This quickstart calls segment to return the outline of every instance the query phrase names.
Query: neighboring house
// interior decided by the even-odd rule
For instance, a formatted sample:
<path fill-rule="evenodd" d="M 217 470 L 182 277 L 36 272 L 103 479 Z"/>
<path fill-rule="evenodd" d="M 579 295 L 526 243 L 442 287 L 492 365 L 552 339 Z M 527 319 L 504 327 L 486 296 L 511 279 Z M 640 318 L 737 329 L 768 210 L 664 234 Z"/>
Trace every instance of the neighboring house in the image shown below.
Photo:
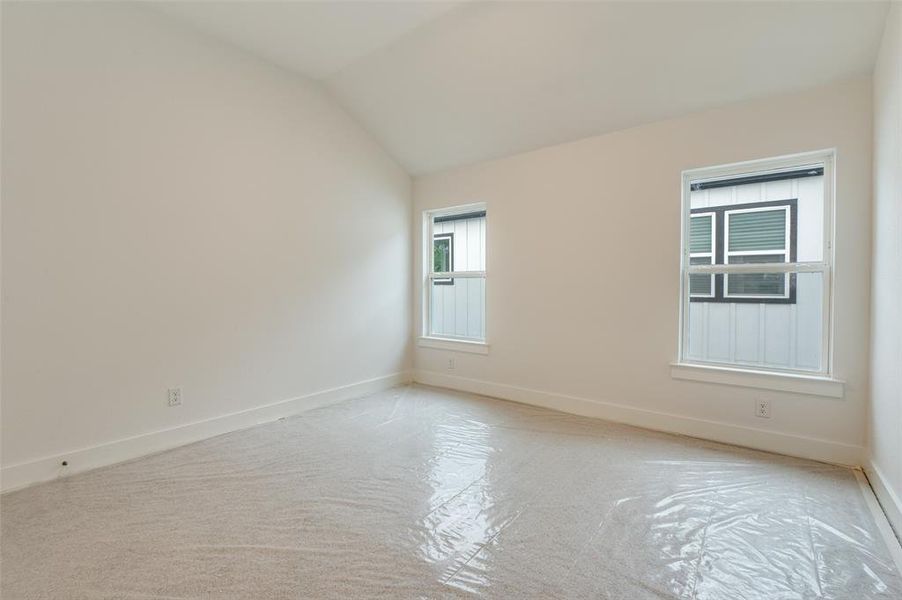
<path fill-rule="evenodd" d="M 823 291 L 824 282 L 820 273 L 792 274 L 690 275 L 689 342 L 687 359 L 816 371 L 822 364 Z M 806 176 L 735 185 L 726 180 L 693 186 L 690 199 L 690 264 L 718 264 L 820 261 L 824 237 L 824 176 Z"/>

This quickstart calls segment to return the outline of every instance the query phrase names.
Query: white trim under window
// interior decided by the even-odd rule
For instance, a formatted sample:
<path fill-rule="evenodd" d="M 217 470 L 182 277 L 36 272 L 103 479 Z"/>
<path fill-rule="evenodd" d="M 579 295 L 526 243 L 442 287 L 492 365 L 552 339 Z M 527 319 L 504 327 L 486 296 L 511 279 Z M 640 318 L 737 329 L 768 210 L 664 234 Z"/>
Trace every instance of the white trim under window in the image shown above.
<path fill-rule="evenodd" d="M 730 165 L 685 171 L 682 178 L 681 279 L 678 366 L 712 367 L 728 369 L 732 372 L 773 373 L 788 375 L 797 374 L 807 378 L 818 377 L 830 379 L 832 371 L 832 300 L 833 214 L 834 194 L 833 175 L 834 152 L 830 150 Z M 789 298 L 790 278 L 809 273 L 820 273 L 822 291 L 820 364 L 818 369 L 785 368 L 768 365 L 693 359 L 689 355 L 689 312 L 691 299 L 706 301 L 695 294 L 690 295 L 690 276 L 695 275 L 710 275 L 714 279 L 724 279 L 724 301 L 753 302 L 757 300 L 776 302 L 787 302 Z M 785 209 L 787 234 L 782 248 L 729 252 L 729 226 L 724 226 L 724 243 L 723 258 L 719 258 L 712 264 L 693 264 L 691 258 L 697 255 L 689 250 L 691 209 L 691 193 L 702 186 L 723 187 L 731 185 L 730 180 L 737 180 L 736 185 L 744 185 L 757 179 L 764 181 L 781 176 L 788 178 L 788 173 L 807 170 L 816 171 L 823 169 L 823 235 L 820 261 L 796 262 L 790 247 L 790 207 L 748 208 L 748 212 Z M 729 296 L 726 281 L 730 274 L 781 274 L 785 276 L 784 295 Z M 730 263 L 728 256 L 781 255 L 783 259 L 757 263 Z M 747 211 L 724 208 L 726 221 L 731 211 L 737 214 Z M 707 209 L 696 209 L 696 214 L 705 215 Z"/>
<path fill-rule="evenodd" d="M 836 398 L 842 398 L 844 394 L 844 382 L 828 376 L 767 371 L 721 366 L 689 364 L 671 364 L 671 376 L 676 379 L 749 388 L 762 389 Z"/>
<path fill-rule="evenodd" d="M 489 347 L 486 343 L 462 339 L 458 339 L 447 337 L 442 337 L 420 336 L 417 341 L 417 345 L 420 347 L 476 354 L 488 354 Z"/>

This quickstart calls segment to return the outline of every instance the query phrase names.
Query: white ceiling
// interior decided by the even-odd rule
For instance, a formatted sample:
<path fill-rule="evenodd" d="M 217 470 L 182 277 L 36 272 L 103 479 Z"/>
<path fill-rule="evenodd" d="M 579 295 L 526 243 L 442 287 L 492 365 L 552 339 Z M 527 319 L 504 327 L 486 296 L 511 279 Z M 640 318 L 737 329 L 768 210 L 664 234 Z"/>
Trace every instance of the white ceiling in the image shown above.
<path fill-rule="evenodd" d="M 175 0 L 155 3 L 161 10 L 212 34 L 225 39 L 282 66 L 316 79 L 330 75 L 349 64 L 396 40 L 409 31 L 446 12 L 460 2 L 432 2 L 331 1 L 211 0 Z"/>
<path fill-rule="evenodd" d="M 412 174 L 422 174 L 632 126 L 724 104 L 806 88 L 871 71 L 889 3 L 852 0 L 845 2 L 457 2 L 260 2 L 168 2 L 164 10 L 294 71 L 322 80 L 326 87 Z"/>

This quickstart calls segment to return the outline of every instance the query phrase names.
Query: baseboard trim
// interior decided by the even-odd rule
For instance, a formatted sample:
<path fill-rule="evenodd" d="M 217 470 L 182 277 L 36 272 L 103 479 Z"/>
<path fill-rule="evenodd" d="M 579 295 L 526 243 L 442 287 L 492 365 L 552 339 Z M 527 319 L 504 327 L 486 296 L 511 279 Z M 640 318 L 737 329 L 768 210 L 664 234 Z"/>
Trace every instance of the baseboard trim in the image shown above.
<path fill-rule="evenodd" d="M 804 436 L 758 429 L 637 408 L 608 402 L 536 390 L 423 370 L 415 370 L 413 374 L 416 382 L 433 386 L 479 394 L 589 417 L 593 417 L 659 431 L 678 434 L 760 450 L 847 466 L 859 467 L 862 463 L 864 449 L 859 446 Z"/>
<path fill-rule="evenodd" d="M 895 493 L 881 470 L 870 458 L 864 471 L 870 485 L 892 529 L 897 541 L 902 542 L 902 499 Z"/>
<path fill-rule="evenodd" d="M 411 372 L 399 372 L 388 375 L 328 389 L 262 406 L 114 441 L 9 466 L 0 469 L 0 492 L 8 492 L 42 482 L 125 461 L 267 422 L 320 407 L 388 389 L 411 381 Z M 63 460 L 69 462 L 67 467 L 59 466 Z"/>

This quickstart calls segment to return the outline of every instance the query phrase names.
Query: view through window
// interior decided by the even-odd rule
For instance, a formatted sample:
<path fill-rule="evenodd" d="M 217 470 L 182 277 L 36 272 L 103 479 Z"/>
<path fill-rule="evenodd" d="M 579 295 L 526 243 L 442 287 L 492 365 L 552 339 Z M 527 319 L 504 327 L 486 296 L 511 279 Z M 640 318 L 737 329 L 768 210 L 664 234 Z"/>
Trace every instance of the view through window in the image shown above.
<path fill-rule="evenodd" d="M 473 341 L 485 341 L 485 278 L 486 212 L 484 206 L 476 205 L 428 212 L 424 223 L 428 241 L 426 263 L 430 268 L 426 275 L 425 285 L 426 311 L 426 336 Z"/>
<path fill-rule="evenodd" d="M 703 170 L 685 173 L 684 210 L 682 362 L 707 363 L 783 371 L 827 372 L 829 360 L 830 218 L 832 157 L 826 154 L 794 161 L 776 161 L 720 170 Z"/>

